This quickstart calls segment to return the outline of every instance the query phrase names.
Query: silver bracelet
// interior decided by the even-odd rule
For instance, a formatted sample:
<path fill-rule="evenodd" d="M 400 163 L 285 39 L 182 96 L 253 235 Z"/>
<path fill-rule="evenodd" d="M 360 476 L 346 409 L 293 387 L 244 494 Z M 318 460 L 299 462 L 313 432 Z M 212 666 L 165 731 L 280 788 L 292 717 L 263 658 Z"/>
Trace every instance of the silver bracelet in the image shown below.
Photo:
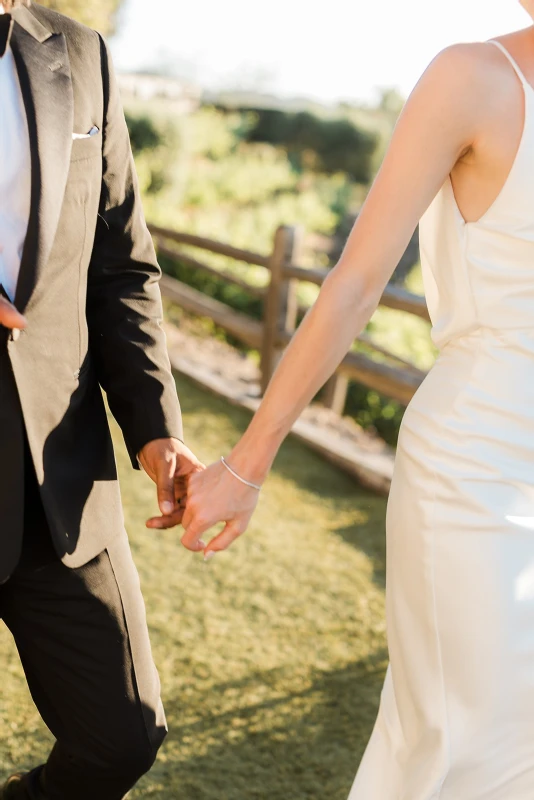
<path fill-rule="evenodd" d="M 224 456 L 221 456 L 221 461 L 228 471 L 237 479 L 244 484 L 259 491 L 261 490 L 261 486 L 247 480 L 243 478 L 234 471 L 225 460 Z"/>

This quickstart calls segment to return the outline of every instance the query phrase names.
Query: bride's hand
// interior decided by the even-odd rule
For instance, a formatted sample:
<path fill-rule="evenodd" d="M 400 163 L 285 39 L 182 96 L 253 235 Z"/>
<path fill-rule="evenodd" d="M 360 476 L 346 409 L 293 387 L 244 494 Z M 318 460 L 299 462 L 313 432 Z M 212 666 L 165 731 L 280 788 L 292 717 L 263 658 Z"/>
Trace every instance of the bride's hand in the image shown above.
<path fill-rule="evenodd" d="M 258 490 L 247 486 L 232 476 L 221 462 L 216 462 L 201 472 L 189 476 L 186 508 L 182 521 L 185 532 L 180 542 L 188 549 L 198 552 L 202 543 L 201 536 L 210 528 L 220 522 L 226 522 L 225 528 L 204 547 L 204 555 L 207 560 L 216 552 L 228 548 L 246 529 L 257 504 L 259 494 Z"/>

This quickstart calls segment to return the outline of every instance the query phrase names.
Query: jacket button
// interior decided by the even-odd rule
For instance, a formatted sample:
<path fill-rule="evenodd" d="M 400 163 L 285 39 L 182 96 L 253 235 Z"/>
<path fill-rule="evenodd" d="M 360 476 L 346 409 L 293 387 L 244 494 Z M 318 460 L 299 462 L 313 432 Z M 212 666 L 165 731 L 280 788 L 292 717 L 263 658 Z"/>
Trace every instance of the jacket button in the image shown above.
<path fill-rule="evenodd" d="M 21 330 L 15 328 L 11 330 L 10 337 L 9 337 L 11 341 L 16 342 L 20 338 Z"/>

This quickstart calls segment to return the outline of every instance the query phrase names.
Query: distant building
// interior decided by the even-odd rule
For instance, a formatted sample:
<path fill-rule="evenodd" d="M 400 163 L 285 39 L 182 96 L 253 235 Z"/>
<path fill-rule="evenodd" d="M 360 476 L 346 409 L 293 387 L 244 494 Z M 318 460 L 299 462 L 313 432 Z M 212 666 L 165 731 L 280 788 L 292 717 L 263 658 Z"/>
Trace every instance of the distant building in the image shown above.
<path fill-rule="evenodd" d="M 133 98 L 144 100 L 160 98 L 170 101 L 177 112 L 186 114 L 194 111 L 199 107 L 202 91 L 200 87 L 180 78 L 156 74 L 131 72 L 118 74 L 118 82 L 121 93 L 125 100 Z"/>

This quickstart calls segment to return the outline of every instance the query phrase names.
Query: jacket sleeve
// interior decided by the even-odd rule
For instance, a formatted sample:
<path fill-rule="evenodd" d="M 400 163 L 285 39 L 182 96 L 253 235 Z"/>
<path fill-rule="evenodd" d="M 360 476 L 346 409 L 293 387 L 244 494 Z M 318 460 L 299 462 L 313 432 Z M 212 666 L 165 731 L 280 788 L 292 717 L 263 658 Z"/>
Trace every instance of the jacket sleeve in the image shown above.
<path fill-rule="evenodd" d="M 139 469 L 137 454 L 147 442 L 157 438 L 174 437 L 183 440 L 182 421 L 175 383 L 171 370 L 162 323 L 162 301 L 158 282 L 161 275 L 152 240 L 145 222 L 127 127 L 108 46 L 100 36 L 104 92 L 103 153 L 103 174 L 99 213 L 93 251 L 88 274 L 87 308 L 90 348 L 100 384 L 107 394 L 109 406 L 121 429 L 134 468 Z"/>

